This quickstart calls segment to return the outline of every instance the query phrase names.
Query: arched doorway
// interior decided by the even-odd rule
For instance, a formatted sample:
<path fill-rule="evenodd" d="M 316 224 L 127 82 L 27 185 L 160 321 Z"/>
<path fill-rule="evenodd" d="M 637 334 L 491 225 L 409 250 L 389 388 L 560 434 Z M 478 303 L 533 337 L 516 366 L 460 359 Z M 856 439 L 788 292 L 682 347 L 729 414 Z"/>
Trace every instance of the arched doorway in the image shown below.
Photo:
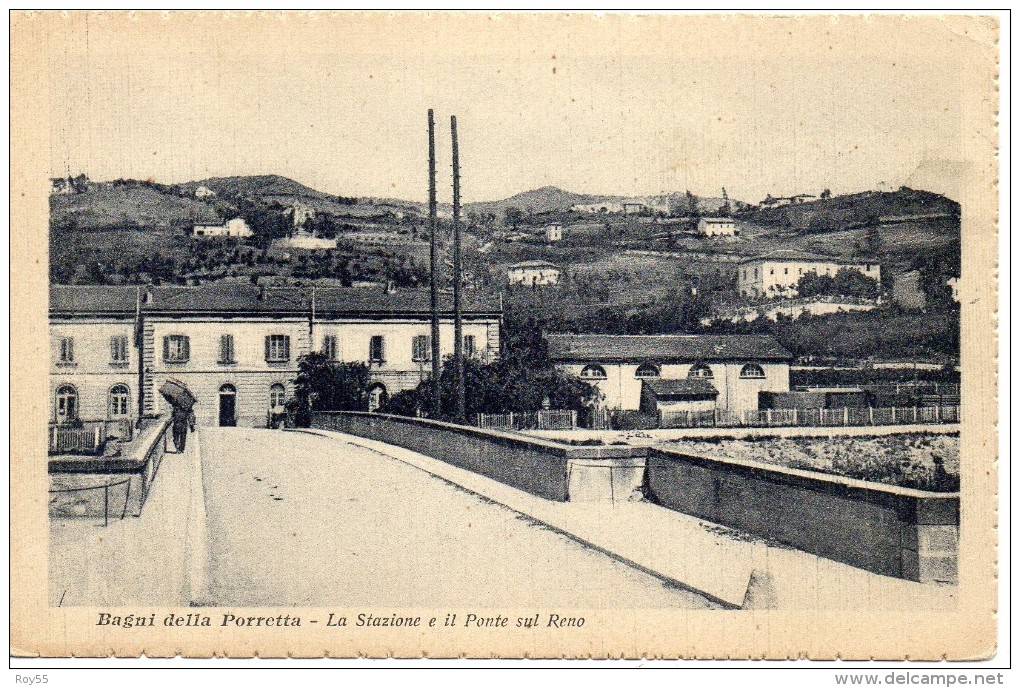
<path fill-rule="evenodd" d="M 388 396 L 386 388 L 382 383 L 377 383 L 369 389 L 368 404 L 368 412 L 375 412 L 385 404 L 388 399 Z"/>
<path fill-rule="evenodd" d="M 57 389 L 55 400 L 56 422 L 59 424 L 65 424 L 73 422 L 78 419 L 78 394 L 76 389 L 71 385 L 63 385 Z"/>
<path fill-rule="evenodd" d="M 234 386 L 230 384 L 223 384 L 219 390 L 219 426 L 224 427 L 231 427 L 236 426 L 237 422 L 236 407 L 236 390 Z"/>

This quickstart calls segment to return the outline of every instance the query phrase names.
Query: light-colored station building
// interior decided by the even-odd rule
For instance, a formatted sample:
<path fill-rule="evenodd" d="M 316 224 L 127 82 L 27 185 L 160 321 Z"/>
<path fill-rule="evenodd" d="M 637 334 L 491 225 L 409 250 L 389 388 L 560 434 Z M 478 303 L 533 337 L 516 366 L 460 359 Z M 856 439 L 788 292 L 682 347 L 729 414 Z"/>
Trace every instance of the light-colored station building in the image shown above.
<path fill-rule="evenodd" d="M 789 373 L 792 356 L 774 337 L 767 335 L 633 335 L 549 334 L 549 355 L 559 370 L 597 387 L 601 397 L 600 405 L 610 409 L 636 410 L 640 408 L 644 383 L 654 381 L 690 381 L 690 410 L 714 410 L 737 415 L 759 408 L 759 392 L 789 392 Z M 668 391 L 678 397 L 684 392 L 674 383 Z M 684 410 L 684 405 L 673 402 L 670 410 Z"/>
<path fill-rule="evenodd" d="M 193 227 L 193 236 L 205 238 L 224 237 L 246 238 L 252 236 L 253 232 L 243 218 L 234 218 L 220 225 L 198 224 Z"/>
<path fill-rule="evenodd" d="M 541 286 L 554 285 L 558 284 L 562 276 L 562 269 L 558 266 L 547 261 L 533 260 L 509 265 L 507 269 L 507 277 L 509 285 Z"/>
<path fill-rule="evenodd" d="M 868 277 L 880 282 L 881 268 L 878 262 L 855 261 L 795 252 L 778 252 L 774 254 L 748 259 L 738 264 L 738 289 L 741 296 L 752 298 L 792 298 L 798 296 L 798 282 L 805 274 L 812 273 L 834 277 L 842 269 L 856 270 Z"/>
<path fill-rule="evenodd" d="M 714 237 L 720 236 L 731 237 L 740 235 L 740 230 L 738 222 L 730 218 L 708 217 L 703 217 L 698 222 L 697 233 L 703 236 Z"/>
<path fill-rule="evenodd" d="M 168 377 L 185 383 L 200 400 L 194 411 L 200 425 L 266 426 L 270 409 L 283 406 L 292 395 L 300 357 L 315 350 L 341 362 L 363 362 L 369 366 L 372 384 L 368 406 L 379 406 L 390 394 L 415 387 L 431 373 L 429 293 L 420 291 L 394 292 L 359 289 L 263 289 L 247 284 L 211 285 L 192 287 L 51 286 L 50 294 L 50 373 L 51 423 L 61 424 L 76 421 L 122 421 L 169 411 L 157 390 Z M 464 351 L 487 362 L 499 355 L 499 306 L 468 294 L 464 306 Z M 441 355 L 453 354 L 453 317 L 449 295 L 441 298 Z"/>

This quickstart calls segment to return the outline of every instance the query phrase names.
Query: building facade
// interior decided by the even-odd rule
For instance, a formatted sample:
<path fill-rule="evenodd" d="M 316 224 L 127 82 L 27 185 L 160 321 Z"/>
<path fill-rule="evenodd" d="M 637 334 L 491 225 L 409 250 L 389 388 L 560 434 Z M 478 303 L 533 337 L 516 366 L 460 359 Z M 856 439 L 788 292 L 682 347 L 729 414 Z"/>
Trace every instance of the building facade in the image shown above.
<path fill-rule="evenodd" d="M 719 236 L 738 236 L 740 233 L 739 225 L 736 221 L 730 218 L 706 218 L 699 219 L 697 231 L 700 235 L 712 237 Z"/>
<path fill-rule="evenodd" d="M 771 256 L 758 257 L 743 261 L 738 266 L 738 288 L 740 295 L 749 298 L 790 298 L 798 296 L 798 282 L 805 274 L 812 273 L 834 277 L 842 269 L 852 269 L 880 283 L 881 273 L 881 265 L 876 262 L 849 261 L 830 257 L 808 255 L 778 253 Z"/>
<path fill-rule="evenodd" d="M 193 236 L 198 237 L 225 237 L 246 238 L 252 236 L 252 231 L 243 218 L 234 218 L 221 225 L 216 225 L 198 224 L 193 227 Z"/>
<path fill-rule="evenodd" d="M 558 223 L 553 223 L 545 226 L 544 233 L 546 242 L 550 243 L 557 242 L 562 240 L 563 230 L 562 225 Z"/>
<path fill-rule="evenodd" d="M 262 289 L 244 284 L 193 287 L 114 287 L 52 286 L 50 296 L 50 423 L 63 424 L 86 421 L 131 420 L 166 413 L 169 408 L 157 390 L 168 379 L 180 380 L 197 396 L 196 419 L 202 425 L 266 427 L 273 413 L 279 413 L 292 396 L 300 358 L 315 350 L 338 362 L 362 362 L 368 366 L 372 382 L 367 405 L 373 411 L 392 394 L 416 386 L 431 373 L 430 311 L 428 293 L 356 289 Z M 471 297 L 465 299 L 463 318 L 464 352 L 487 362 L 499 356 L 499 306 Z M 450 299 L 444 295 L 441 305 L 441 356 L 453 354 L 453 326 Z"/>
<path fill-rule="evenodd" d="M 559 284 L 563 271 L 557 265 L 544 261 L 535 260 L 518 263 L 508 266 L 507 271 L 507 278 L 510 285 L 518 284 L 528 286 L 543 286 Z"/>
<path fill-rule="evenodd" d="M 644 383 L 652 380 L 673 381 L 688 380 L 698 385 L 697 410 L 707 410 L 709 400 L 715 399 L 710 408 L 739 416 L 748 410 L 758 410 L 760 392 L 789 392 L 789 373 L 792 356 L 774 337 L 763 335 L 582 335 L 548 335 L 550 357 L 561 371 L 595 386 L 599 392 L 599 405 L 612 409 L 640 410 Z"/>

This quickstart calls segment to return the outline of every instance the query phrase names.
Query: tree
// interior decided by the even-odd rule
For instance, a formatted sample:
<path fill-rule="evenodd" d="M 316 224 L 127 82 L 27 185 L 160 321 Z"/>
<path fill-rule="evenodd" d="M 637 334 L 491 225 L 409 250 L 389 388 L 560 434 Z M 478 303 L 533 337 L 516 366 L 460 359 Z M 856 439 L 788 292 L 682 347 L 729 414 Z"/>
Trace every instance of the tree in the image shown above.
<path fill-rule="evenodd" d="M 512 226 L 516 230 L 520 223 L 524 221 L 525 215 L 524 211 L 519 208 L 512 206 L 505 208 L 504 215 L 505 219 L 504 224 Z"/>
<path fill-rule="evenodd" d="M 827 188 L 821 192 L 820 197 L 822 200 L 826 200 L 830 198 L 831 196 L 831 190 Z"/>
<path fill-rule="evenodd" d="M 797 286 L 797 294 L 802 297 L 823 296 L 832 295 L 834 292 L 834 282 L 833 277 L 826 275 L 820 275 L 812 270 L 802 275 L 798 281 Z"/>
<path fill-rule="evenodd" d="M 363 411 L 368 409 L 368 389 L 371 382 L 367 366 L 359 362 L 336 363 L 328 359 L 325 354 L 314 352 L 302 356 L 298 364 L 299 372 L 294 384 L 295 388 L 294 396 L 288 403 L 289 410 L 294 414 L 296 426 L 307 427 L 309 420 L 309 413 L 313 411 Z"/>
<path fill-rule="evenodd" d="M 833 290 L 835 294 L 851 297 L 874 299 L 879 295 L 879 286 L 878 281 L 863 274 L 858 270 L 851 268 L 840 268 L 833 280 Z"/>

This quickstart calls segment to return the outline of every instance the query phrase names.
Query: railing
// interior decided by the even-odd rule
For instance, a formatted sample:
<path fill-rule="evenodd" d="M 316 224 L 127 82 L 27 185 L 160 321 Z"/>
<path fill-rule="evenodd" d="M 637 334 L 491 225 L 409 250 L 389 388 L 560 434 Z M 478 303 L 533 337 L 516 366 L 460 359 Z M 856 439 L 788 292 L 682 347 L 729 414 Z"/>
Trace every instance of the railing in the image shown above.
<path fill-rule="evenodd" d="M 50 498 L 49 508 L 51 516 L 67 518 L 80 517 L 93 517 L 98 516 L 98 496 L 101 492 L 102 515 L 104 528 L 109 524 L 111 501 L 110 489 L 124 487 L 123 506 L 120 510 L 120 519 L 125 518 L 128 511 L 131 494 L 131 479 L 127 478 L 99 485 L 53 489 L 49 490 Z"/>
<path fill-rule="evenodd" d="M 134 424 L 131 418 L 113 420 L 83 421 L 79 424 L 71 425 L 50 424 L 49 429 L 48 453 L 52 454 L 95 453 L 108 438 L 115 437 L 124 441 L 131 441 L 134 436 Z"/>
<path fill-rule="evenodd" d="M 960 422 L 960 405 L 936 405 L 938 406 L 838 408 L 830 409 L 814 408 L 750 410 L 740 416 L 719 411 L 660 411 L 658 427 L 663 428 L 726 427 L 841 427 L 916 424 L 947 424 Z"/>
<path fill-rule="evenodd" d="M 475 425 L 480 428 L 510 431 L 517 430 L 570 430 L 577 427 L 577 412 L 573 410 L 543 410 L 534 412 L 514 412 L 506 414 L 477 414 L 475 418 Z"/>
<path fill-rule="evenodd" d="M 782 426 L 814 426 L 825 427 L 955 423 L 960 422 L 960 410 L 958 405 L 923 407 L 880 407 L 817 409 L 770 409 L 745 412 L 743 425 L 771 427 Z"/>

